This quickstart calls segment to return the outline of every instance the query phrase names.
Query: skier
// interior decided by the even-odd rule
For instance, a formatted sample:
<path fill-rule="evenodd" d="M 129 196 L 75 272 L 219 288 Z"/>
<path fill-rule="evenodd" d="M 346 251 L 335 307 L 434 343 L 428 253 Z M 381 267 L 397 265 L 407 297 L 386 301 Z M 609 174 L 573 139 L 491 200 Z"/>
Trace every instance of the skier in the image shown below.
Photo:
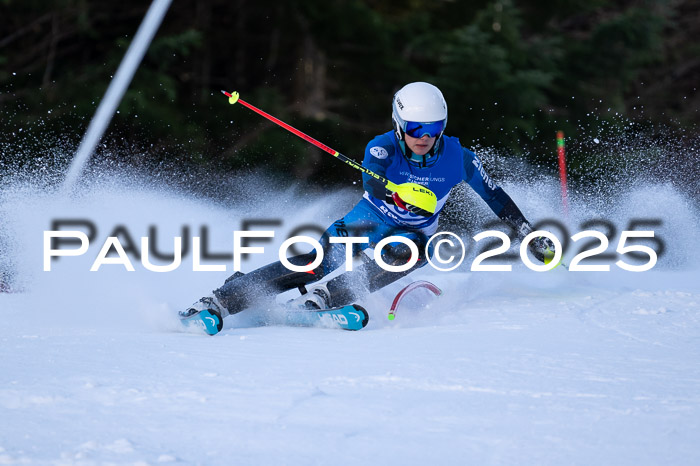
<path fill-rule="evenodd" d="M 425 82 L 414 82 L 405 86 L 394 95 L 392 109 L 393 129 L 374 138 L 366 147 L 363 165 L 375 173 L 397 184 L 413 182 L 426 187 L 437 195 L 437 207 L 433 214 L 410 204 L 367 174 L 363 174 L 364 196 L 349 213 L 332 224 L 321 237 L 324 254 L 323 260 L 311 273 L 291 271 L 278 261 L 246 274 L 237 272 L 210 296 L 204 297 L 179 315 L 184 319 L 206 310 L 222 319 L 227 316 L 241 311 L 259 297 L 274 295 L 297 287 L 303 295 L 287 304 L 294 308 L 325 309 L 348 304 L 364 293 L 376 291 L 426 264 L 426 244 L 437 229 L 439 215 L 453 187 L 463 181 L 469 184 L 482 198 L 498 217 L 517 232 L 520 240 L 532 231 L 531 226 L 509 195 L 489 177 L 477 155 L 461 145 L 457 138 L 444 135 L 447 119 L 447 106 L 441 91 L 433 85 Z M 390 272 L 361 253 L 365 247 L 373 248 L 383 239 L 390 236 L 402 236 L 414 242 L 418 248 L 419 258 L 413 267 L 403 272 Z M 353 256 L 365 259 L 363 264 L 324 283 L 319 282 L 346 261 L 346 244 L 330 243 L 331 237 L 368 237 L 369 244 L 351 244 Z M 402 242 L 394 242 L 381 249 L 385 264 L 396 266 L 406 264 L 412 256 L 409 246 Z M 540 237 L 530 243 L 530 251 L 540 261 L 553 255 L 554 247 L 548 238 Z M 290 264 L 309 265 L 317 256 L 312 252 L 289 258 Z"/>

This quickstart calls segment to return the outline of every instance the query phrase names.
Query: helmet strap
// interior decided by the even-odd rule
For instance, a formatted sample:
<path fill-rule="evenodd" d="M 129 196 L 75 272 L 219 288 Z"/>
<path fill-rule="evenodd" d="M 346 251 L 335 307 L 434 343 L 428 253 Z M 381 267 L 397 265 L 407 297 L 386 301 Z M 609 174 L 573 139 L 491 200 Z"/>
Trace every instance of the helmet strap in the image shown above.
<path fill-rule="evenodd" d="M 407 148 L 404 140 L 402 139 L 400 140 L 399 141 L 399 146 L 404 156 L 407 156 Z M 410 153 L 410 150 L 409 151 Z"/>
<path fill-rule="evenodd" d="M 393 119 L 394 133 L 397 140 L 399 144 L 399 146 L 404 156 L 406 156 L 406 146 L 405 142 L 404 137 L 405 134 L 403 130 L 395 119 Z"/>
<path fill-rule="evenodd" d="M 438 137 L 437 137 L 435 142 L 429 153 L 431 157 L 437 155 L 438 151 L 439 153 L 440 144 L 442 140 L 442 134 Z"/>
<path fill-rule="evenodd" d="M 404 137 L 404 131 L 397 125 L 396 124 L 394 129 L 395 129 L 394 133 L 399 145 L 400 149 L 404 156 L 407 156 L 407 149 Z"/>

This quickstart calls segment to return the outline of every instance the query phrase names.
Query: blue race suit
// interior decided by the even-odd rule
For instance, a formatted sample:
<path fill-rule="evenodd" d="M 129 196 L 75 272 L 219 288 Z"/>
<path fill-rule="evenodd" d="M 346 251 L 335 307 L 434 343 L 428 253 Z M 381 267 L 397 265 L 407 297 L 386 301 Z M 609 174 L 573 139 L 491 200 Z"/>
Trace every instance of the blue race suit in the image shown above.
<path fill-rule="evenodd" d="M 330 237 L 368 237 L 369 243 L 353 245 L 353 256 L 365 257 L 360 253 L 366 248 L 375 246 L 384 238 L 391 236 L 404 236 L 415 243 L 419 251 L 419 260 L 413 268 L 404 272 L 388 272 L 372 260 L 366 260 L 364 264 L 329 281 L 327 285 L 331 295 L 331 306 L 349 304 L 359 293 L 375 291 L 397 280 L 426 263 L 426 246 L 429 236 L 436 232 L 439 215 L 446 202 L 451 189 L 462 181 L 468 183 L 484 200 L 497 216 L 517 231 L 526 220 L 511 198 L 488 176 L 477 154 L 461 146 L 458 138 L 443 136 L 426 164 L 410 161 L 403 153 L 394 132 L 390 131 L 374 138 L 366 147 L 363 166 L 396 184 L 411 182 L 425 186 L 437 195 L 437 208 L 432 216 L 426 217 L 401 209 L 394 204 L 389 191 L 373 177 L 363 174 L 364 196 L 349 213 L 332 224 L 320 238 L 324 249 L 324 259 L 312 273 L 292 272 L 277 262 L 250 273 L 243 279 L 231 280 L 214 292 L 231 314 L 242 310 L 241 291 L 247 282 L 255 283 L 264 282 L 267 292 L 277 293 L 296 287 L 303 290 L 304 285 L 319 280 L 335 270 L 346 261 L 346 244 L 330 244 Z M 382 249 L 383 260 L 390 265 L 404 265 L 412 256 L 406 244 L 395 242 Z M 295 265 L 306 265 L 313 261 L 315 254 L 310 253 L 290 258 Z"/>

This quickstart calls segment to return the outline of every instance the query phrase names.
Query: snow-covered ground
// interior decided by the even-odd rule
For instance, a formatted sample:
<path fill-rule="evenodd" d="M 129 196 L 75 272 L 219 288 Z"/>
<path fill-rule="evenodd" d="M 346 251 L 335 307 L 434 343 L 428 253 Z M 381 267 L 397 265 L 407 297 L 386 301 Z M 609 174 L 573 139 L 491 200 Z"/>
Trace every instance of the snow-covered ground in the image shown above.
<path fill-rule="evenodd" d="M 256 325 L 254 310 L 229 318 L 222 334 L 212 337 L 180 331 L 174 313 L 219 285 L 233 271 L 230 260 L 218 259 L 206 263 L 227 265 L 227 272 L 193 272 L 191 251 L 173 273 L 149 272 L 134 258 L 134 273 L 119 265 L 103 265 L 97 273 L 88 271 L 108 235 L 123 225 L 137 244 L 152 225 L 157 226 L 158 251 L 172 251 L 172 240 L 187 224 L 190 236 L 199 236 L 201 225 L 208 226 L 209 253 L 231 253 L 234 230 L 242 230 L 242 219 L 280 219 L 273 242 L 264 244 L 266 253 L 243 262 L 246 271 L 275 259 L 278 245 L 295 226 L 308 222 L 325 227 L 354 202 L 356 192 L 315 199 L 289 191 L 245 207 L 222 206 L 164 191 L 113 183 L 68 200 L 15 186 L 2 192 L 0 211 L 15 273 L 14 293 L 0 293 L 0 464 L 700 464 L 700 272 L 696 242 L 699 232 L 697 215 L 680 194 L 666 185 L 631 190 L 623 204 L 609 210 L 573 200 L 572 235 L 583 220 L 606 217 L 623 229 L 632 218 L 661 218 L 655 233 L 667 246 L 653 270 L 640 273 L 623 272 L 613 264 L 611 272 L 532 272 L 516 261 L 511 272 L 469 272 L 470 259 L 456 271 L 444 273 L 425 268 L 410 278 L 429 280 L 441 287 L 444 295 L 436 299 L 418 292 L 393 322 L 385 318 L 395 292 L 411 280 L 405 279 L 361 303 L 371 312 L 369 326 L 360 332 Z M 43 233 L 55 219 L 88 219 L 96 225 L 96 237 L 85 256 L 54 259 L 51 272 L 43 272 Z M 550 215 L 526 187 L 514 185 L 506 188 L 532 220 Z"/>

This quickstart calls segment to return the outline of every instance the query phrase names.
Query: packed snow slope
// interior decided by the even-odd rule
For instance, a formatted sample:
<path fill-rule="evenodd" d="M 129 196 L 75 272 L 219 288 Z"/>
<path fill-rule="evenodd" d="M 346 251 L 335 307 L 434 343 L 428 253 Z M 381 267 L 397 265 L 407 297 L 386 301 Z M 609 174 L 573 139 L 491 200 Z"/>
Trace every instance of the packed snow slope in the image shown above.
<path fill-rule="evenodd" d="M 371 314 L 368 327 L 359 332 L 260 325 L 266 310 L 253 309 L 227 319 L 224 331 L 214 338 L 181 330 L 174 314 L 221 284 L 232 271 L 233 231 L 245 229 L 244 220 L 278 220 L 274 226 L 259 223 L 246 229 L 275 230 L 274 240 L 250 244 L 266 250 L 243 261 L 244 272 L 276 259 L 278 246 L 298 225 L 312 224 L 323 228 L 345 213 L 360 196 L 356 191 L 314 196 L 293 190 L 251 197 L 246 203 L 227 205 L 137 183 L 105 178 L 67 199 L 26 183 L 6 185 L 0 194 L 5 272 L 12 291 L 0 295 L 0 464 L 457 464 L 700 464 L 700 269 L 698 265 L 698 218 L 691 201 L 668 185 L 633 187 L 615 204 L 589 198 L 571 199 L 572 215 L 564 220 L 571 236 L 590 219 L 606 219 L 618 228 L 607 252 L 614 252 L 621 232 L 634 219 L 653 219 L 655 235 L 665 247 L 652 271 L 637 273 L 623 271 L 613 263 L 623 256 L 608 260 L 611 272 L 531 271 L 517 258 L 511 272 L 470 272 L 476 249 L 473 239 L 464 264 L 448 274 L 426 267 L 410 278 L 430 280 L 444 290 L 439 299 L 417 292 L 391 322 L 386 316 L 394 294 L 412 280 L 406 279 L 361 302 Z M 193 271 L 192 241 L 177 270 L 160 273 L 146 270 L 137 255 L 143 235 L 157 241 L 157 251 L 171 254 L 174 237 L 208 237 L 203 265 L 224 265 L 227 271 Z M 55 258 L 44 272 L 44 233 L 57 220 L 87 220 L 94 228 L 88 252 L 80 256 Z M 531 220 L 559 217 L 556 182 L 545 186 L 504 185 Z M 103 264 L 96 273 L 89 271 L 106 240 L 116 231 L 135 271 L 118 264 Z M 478 202 L 467 198 L 469 212 L 485 223 L 493 218 Z M 85 223 L 60 229 L 88 230 Z"/>

